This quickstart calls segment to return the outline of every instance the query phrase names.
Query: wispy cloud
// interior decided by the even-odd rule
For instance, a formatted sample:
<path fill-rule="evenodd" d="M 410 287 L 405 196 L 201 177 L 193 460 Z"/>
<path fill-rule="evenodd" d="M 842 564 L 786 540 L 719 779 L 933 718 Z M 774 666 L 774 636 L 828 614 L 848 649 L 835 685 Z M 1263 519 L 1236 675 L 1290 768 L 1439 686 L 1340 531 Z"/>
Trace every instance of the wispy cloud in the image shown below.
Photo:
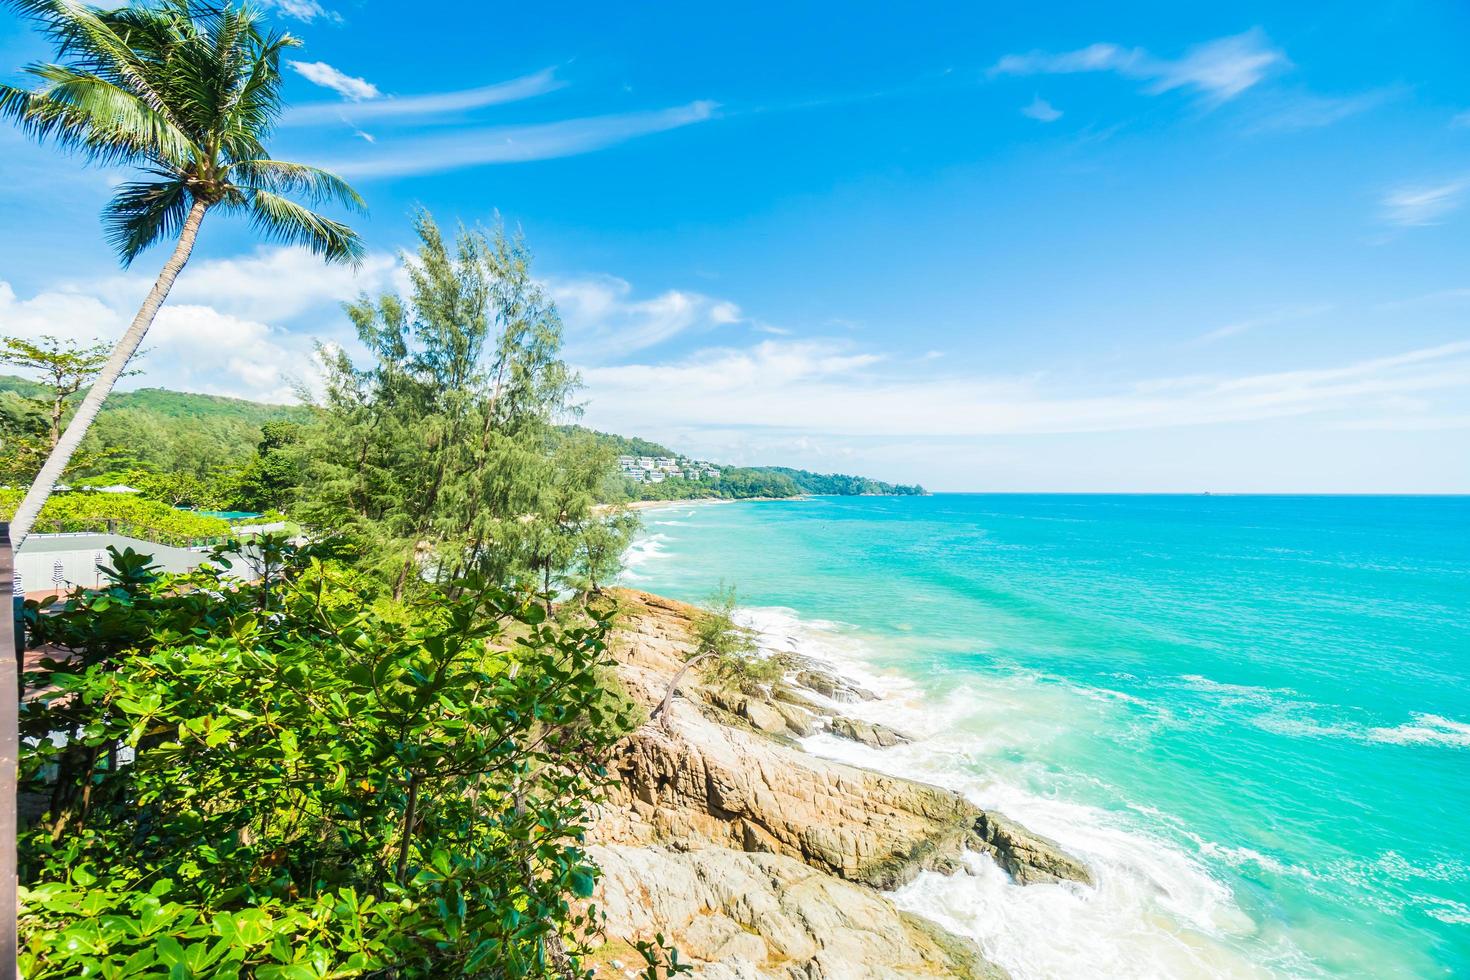
<path fill-rule="evenodd" d="M 462 130 L 449 135 L 407 140 L 392 146 L 383 141 L 369 154 L 329 162 L 330 169 L 351 177 L 365 178 L 437 173 L 479 165 L 514 163 L 573 156 L 605 148 L 633 139 L 706 121 L 715 115 L 716 102 L 700 101 L 666 109 L 583 118 L 550 123 Z"/>
<path fill-rule="evenodd" d="M 1197 338 L 1197 343 L 1211 343 L 1261 328 L 1311 318 L 1325 314 L 1333 309 L 1332 304 L 1323 303 L 1282 307 L 1263 314 L 1234 321 L 1204 334 Z"/>
<path fill-rule="evenodd" d="M 283 16 L 310 23 L 319 19 L 334 21 L 341 21 L 341 17 L 336 12 L 328 10 L 315 0 L 262 0 L 261 5 L 278 13 Z"/>
<path fill-rule="evenodd" d="M 1144 90 L 1154 95 L 1178 89 L 1192 91 L 1204 103 L 1214 105 L 1229 101 L 1260 82 L 1271 72 L 1289 64 L 1284 53 L 1270 45 L 1262 30 L 1254 29 L 1238 35 L 1221 38 L 1191 48 L 1176 60 L 1155 57 L 1141 47 L 1129 48 L 1102 42 L 1081 49 L 1058 53 L 1041 51 L 1003 56 L 990 70 L 990 76 L 1108 72 L 1149 83 Z"/>
<path fill-rule="evenodd" d="M 1046 123 L 1054 122 L 1062 117 L 1063 113 L 1038 95 L 1033 98 L 1032 102 L 1020 109 L 1022 115 L 1035 120 Z"/>
<path fill-rule="evenodd" d="M 931 372 L 907 378 L 884 358 L 830 342 L 767 342 L 745 349 L 712 349 L 670 364 L 638 364 L 586 369 L 590 418 L 597 424 L 635 432 L 673 417 L 692 427 L 739 427 L 803 432 L 810 435 L 937 437 L 1115 432 L 1258 421 L 1317 414 L 1340 422 L 1381 417 L 1393 397 L 1453 390 L 1461 399 L 1470 386 L 1470 340 L 1329 367 L 1246 375 L 1148 379 L 1099 391 L 1068 391 L 1043 378 L 981 378 Z"/>
<path fill-rule="evenodd" d="M 287 110 L 282 119 L 283 125 L 315 125 L 343 118 L 355 123 L 376 120 L 433 116 L 519 101 L 555 91 L 567 84 L 555 77 L 555 67 L 550 67 L 537 72 L 502 82 L 467 89 L 400 97 L 389 96 L 345 105 L 341 103 L 320 103 L 301 105 Z"/>
<path fill-rule="evenodd" d="M 1403 95 L 1406 89 L 1402 87 L 1391 87 L 1343 96 L 1325 96 L 1304 92 L 1285 95 L 1273 104 L 1266 106 L 1249 129 L 1259 132 L 1306 130 L 1328 126 L 1379 107 Z"/>
<path fill-rule="evenodd" d="M 336 91 L 346 99 L 356 102 L 378 98 L 381 93 L 375 85 L 362 78 L 350 76 L 325 62 L 311 62 L 289 61 L 290 67 L 316 85 Z"/>
<path fill-rule="evenodd" d="M 634 298 L 631 283 L 611 275 L 577 279 L 555 278 L 545 283 L 564 320 L 569 355 L 584 360 L 600 360 L 609 355 L 623 355 L 650 347 L 693 331 L 704 331 L 741 322 L 743 317 L 735 303 L 684 290 L 670 290 L 646 299 Z"/>
<path fill-rule="evenodd" d="M 1470 176 L 1462 176 L 1450 180 L 1427 184 L 1405 185 L 1387 192 L 1381 200 L 1382 216 L 1388 223 L 1404 227 L 1432 225 L 1462 206 L 1470 189 Z"/>
<path fill-rule="evenodd" d="M 292 402 L 298 381 L 314 382 L 319 368 L 313 353 L 316 338 L 355 347 L 352 328 L 340 311 L 340 302 L 360 292 L 405 287 L 403 268 L 394 254 L 370 252 L 359 266 L 324 265 L 304 247 L 269 247 L 239 256 L 197 261 L 179 278 L 148 336 L 149 356 L 138 365 L 145 372 L 131 384 L 160 384 L 179 389 L 281 402 Z M 127 326 L 152 280 L 142 275 L 118 275 L 58 283 L 29 296 L 18 296 L 12 286 L 0 281 L 0 334 L 33 338 L 46 333 L 85 342 L 116 339 Z M 292 329 L 292 325 L 309 324 L 309 330 Z"/>

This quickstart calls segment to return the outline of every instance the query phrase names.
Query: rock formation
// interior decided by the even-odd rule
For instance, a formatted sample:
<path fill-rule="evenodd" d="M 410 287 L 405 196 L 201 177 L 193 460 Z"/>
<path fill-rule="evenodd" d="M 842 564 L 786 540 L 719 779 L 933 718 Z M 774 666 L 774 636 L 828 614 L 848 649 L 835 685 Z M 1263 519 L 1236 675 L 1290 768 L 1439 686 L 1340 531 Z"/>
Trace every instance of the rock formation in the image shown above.
<path fill-rule="evenodd" d="M 971 942 L 897 909 L 880 892 L 907 883 L 922 871 L 961 872 L 965 850 L 988 854 L 1019 883 L 1093 882 L 1088 869 L 1055 845 L 947 790 L 809 755 L 793 741 L 824 729 L 881 750 L 911 740 L 890 727 L 844 716 L 829 706 L 877 697 L 813 661 L 797 657 L 791 674 L 765 697 L 715 689 L 688 675 L 665 724 L 646 724 L 627 737 L 614 762 L 619 783 L 598 811 L 592 851 L 604 873 L 597 898 L 606 915 L 610 949 L 663 931 L 704 978 L 1003 977 Z M 648 707 L 661 701 L 670 679 L 690 656 L 691 608 L 655 595 L 619 590 L 624 613 L 613 646 L 621 677 L 633 698 Z"/>

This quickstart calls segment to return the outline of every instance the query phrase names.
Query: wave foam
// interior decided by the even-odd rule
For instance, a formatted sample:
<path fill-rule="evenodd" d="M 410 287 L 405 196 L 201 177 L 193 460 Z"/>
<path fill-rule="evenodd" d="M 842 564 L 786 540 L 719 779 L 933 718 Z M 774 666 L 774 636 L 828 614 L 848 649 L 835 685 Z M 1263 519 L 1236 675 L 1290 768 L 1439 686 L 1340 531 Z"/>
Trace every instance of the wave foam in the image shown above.
<path fill-rule="evenodd" d="M 1430 714 L 1414 714 L 1412 722 L 1392 727 L 1371 728 L 1366 735 L 1372 741 L 1395 744 L 1417 744 L 1456 747 L 1470 747 L 1470 724 Z"/>
<path fill-rule="evenodd" d="M 1038 766 L 1034 789 L 996 771 L 993 758 L 1028 759 L 1033 742 L 1064 734 L 1037 723 L 1036 699 L 1083 693 L 1102 710 L 1119 700 L 1112 691 L 1081 692 L 1044 683 L 1042 676 L 1019 668 L 995 684 L 958 683 L 938 698 L 925 698 L 919 684 L 878 667 L 878 651 L 854 631 L 838 624 L 803 620 L 794 610 L 768 607 L 741 611 L 741 621 L 756 631 L 763 650 L 801 653 L 888 697 L 836 706 L 844 714 L 887 724 L 919 737 L 917 742 L 880 751 L 824 733 L 801 740 L 812 754 L 951 788 L 985 808 L 1003 812 L 1087 862 L 1098 880 L 1095 889 L 1072 884 L 1018 886 L 988 857 L 969 855 L 966 874 L 926 873 L 892 895 L 898 905 L 975 940 L 988 956 L 1019 979 L 1062 977 L 1253 977 L 1284 973 L 1303 977 L 1320 973 L 1285 937 L 1262 938 L 1260 927 L 1239 907 L 1228 885 L 1212 874 L 1201 858 L 1212 857 L 1207 847 L 1196 855 L 1140 825 L 1133 813 L 1146 817 L 1148 808 L 1139 806 L 1121 814 L 1066 800 L 1057 794 L 1057 774 Z M 1217 857 L 1245 862 L 1254 856 L 1220 849 Z M 1090 779 L 1069 773 L 1075 783 Z M 1170 824 L 1149 818 L 1148 825 Z"/>

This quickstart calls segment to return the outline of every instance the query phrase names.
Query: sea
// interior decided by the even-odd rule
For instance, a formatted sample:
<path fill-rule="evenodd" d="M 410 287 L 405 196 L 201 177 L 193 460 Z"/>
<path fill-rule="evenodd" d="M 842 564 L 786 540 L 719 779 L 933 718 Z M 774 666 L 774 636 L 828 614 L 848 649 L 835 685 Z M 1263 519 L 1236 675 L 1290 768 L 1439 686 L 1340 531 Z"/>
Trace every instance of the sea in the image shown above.
<path fill-rule="evenodd" d="M 1142 977 L 1470 977 L 1470 497 L 938 494 L 924 497 L 835 497 L 672 506 L 643 512 L 644 529 L 630 553 L 623 584 L 695 603 L 734 585 L 745 621 L 770 649 L 795 649 L 822 658 L 886 696 L 850 709 L 918 737 L 914 744 L 876 751 L 823 733 L 803 741 L 808 751 L 948 787 L 1055 840 L 1094 869 L 1097 885 L 1016 885 L 987 858 L 973 857 L 968 874 L 925 874 L 893 895 L 898 904 L 970 937 L 1017 978 Z"/>

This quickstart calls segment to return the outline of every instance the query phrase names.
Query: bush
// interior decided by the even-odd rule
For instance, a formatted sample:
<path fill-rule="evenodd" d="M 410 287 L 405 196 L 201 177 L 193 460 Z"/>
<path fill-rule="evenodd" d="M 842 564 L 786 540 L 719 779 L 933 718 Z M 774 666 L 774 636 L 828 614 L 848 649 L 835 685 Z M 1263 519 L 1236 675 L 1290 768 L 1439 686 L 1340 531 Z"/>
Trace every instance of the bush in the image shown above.
<path fill-rule="evenodd" d="M 72 655 L 25 674 L 23 790 L 44 800 L 45 817 L 21 833 L 21 970 L 27 978 L 176 976 L 331 977 L 543 977 L 573 968 L 595 918 L 572 903 L 591 894 L 597 872 L 580 847 L 588 811 L 608 779 L 602 760 L 631 722 L 597 684 L 607 665 L 604 620 L 555 627 L 533 598 L 466 581 L 409 603 L 392 603 L 367 578 L 269 537 L 262 543 L 281 572 L 262 585 L 239 584 L 208 568 L 187 576 L 159 576 L 142 555 L 114 553 L 108 588 L 50 607 L 26 604 L 34 637 Z"/>
<path fill-rule="evenodd" d="M 219 543 L 231 534 L 230 525 L 224 520 L 176 509 L 164 503 L 131 495 L 72 491 L 52 495 L 41 510 L 33 529 L 35 533 L 68 532 L 113 532 L 159 543 L 183 547 L 204 543 Z M 10 520 L 24 494 L 18 490 L 0 490 L 0 520 Z"/>
<path fill-rule="evenodd" d="M 734 623 L 733 612 L 737 605 L 736 589 L 722 586 L 715 591 L 696 617 L 694 625 L 696 657 L 708 655 L 703 668 L 706 679 L 721 686 L 750 695 L 763 695 L 785 673 L 785 664 L 779 657 L 760 654 L 753 631 Z"/>

